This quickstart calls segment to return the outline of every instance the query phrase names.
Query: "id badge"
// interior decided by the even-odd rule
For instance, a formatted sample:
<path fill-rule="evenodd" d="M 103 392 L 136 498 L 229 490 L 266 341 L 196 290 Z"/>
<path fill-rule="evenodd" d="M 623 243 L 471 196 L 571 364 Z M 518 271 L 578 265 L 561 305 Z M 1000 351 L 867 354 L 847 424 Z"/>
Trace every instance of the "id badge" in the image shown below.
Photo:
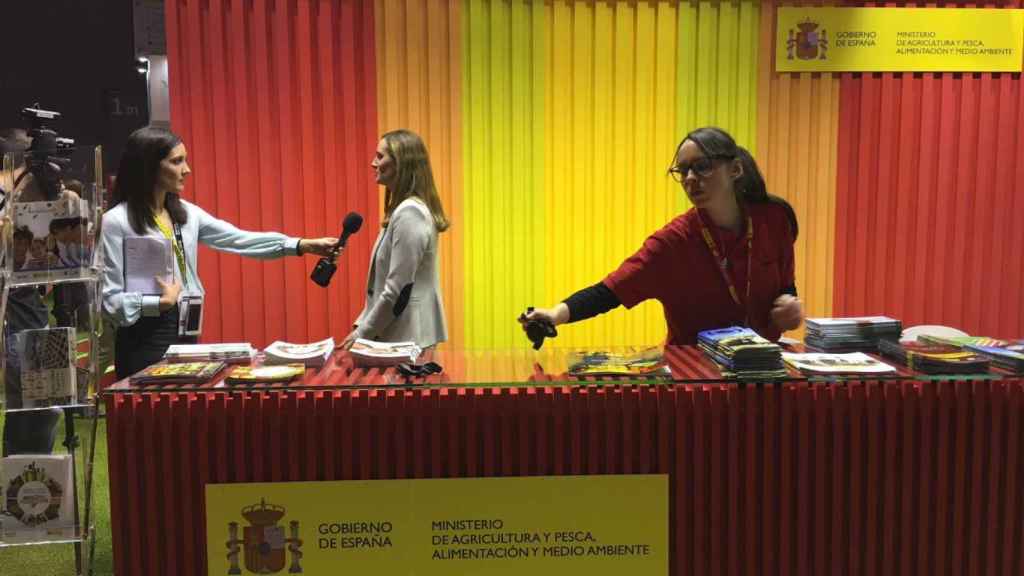
<path fill-rule="evenodd" d="M 201 295 L 195 295 L 187 294 L 181 296 L 179 300 L 179 323 L 178 336 L 199 336 L 201 332 L 203 311 L 204 297 Z"/>

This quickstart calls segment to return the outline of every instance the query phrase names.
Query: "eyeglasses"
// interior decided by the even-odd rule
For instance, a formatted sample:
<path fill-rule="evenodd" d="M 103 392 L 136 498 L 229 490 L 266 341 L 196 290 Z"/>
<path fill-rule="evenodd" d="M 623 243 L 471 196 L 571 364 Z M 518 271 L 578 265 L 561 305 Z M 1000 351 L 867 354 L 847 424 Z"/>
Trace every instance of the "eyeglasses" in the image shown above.
<path fill-rule="evenodd" d="M 674 180 L 680 183 L 684 182 L 691 169 L 698 177 L 707 178 L 713 173 L 715 167 L 714 160 L 731 158 L 731 156 L 726 155 L 703 156 L 690 163 L 679 163 L 669 169 L 669 172 L 672 176 Z"/>

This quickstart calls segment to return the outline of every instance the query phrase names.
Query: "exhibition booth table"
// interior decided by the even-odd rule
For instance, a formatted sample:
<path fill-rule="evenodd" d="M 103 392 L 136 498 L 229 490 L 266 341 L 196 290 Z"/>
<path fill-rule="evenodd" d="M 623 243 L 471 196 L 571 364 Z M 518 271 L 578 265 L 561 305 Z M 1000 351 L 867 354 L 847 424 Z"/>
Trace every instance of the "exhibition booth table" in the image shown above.
<path fill-rule="evenodd" d="M 206 486 L 258 482 L 664 474 L 668 482 L 668 566 L 670 574 L 1020 574 L 1024 569 L 1024 380 L 1004 374 L 925 376 L 905 369 L 887 377 L 804 377 L 795 372 L 783 380 L 755 382 L 725 379 L 697 348 L 682 347 L 665 349 L 672 378 L 571 377 L 566 373 L 568 349 L 435 351 L 431 359 L 445 368 L 440 374 L 408 379 L 393 368 L 354 368 L 347 352 L 337 352 L 324 367 L 286 384 L 226 385 L 221 375 L 206 383 L 137 386 L 123 380 L 106 389 L 112 531 L 116 574 L 207 574 Z M 472 563 L 453 565 L 452 574 L 472 572 Z M 227 532 L 214 553 L 224 555 Z"/>

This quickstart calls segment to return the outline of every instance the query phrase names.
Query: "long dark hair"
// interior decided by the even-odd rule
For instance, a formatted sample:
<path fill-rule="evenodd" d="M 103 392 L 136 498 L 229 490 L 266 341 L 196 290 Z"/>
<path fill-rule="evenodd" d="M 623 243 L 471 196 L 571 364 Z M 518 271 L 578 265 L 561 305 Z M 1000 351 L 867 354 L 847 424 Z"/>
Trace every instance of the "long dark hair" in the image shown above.
<path fill-rule="evenodd" d="M 736 144 L 735 140 L 725 131 L 716 127 L 702 127 L 690 132 L 677 147 L 676 157 L 685 140 L 692 140 L 708 158 L 739 159 L 743 169 L 743 175 L 734 183 L 738 202 L 750 204 L 771 202 L 783 206 L 791 224 L 794 240 L 798 234 L 798 224 L 795 212 L 792 207 L 785 199 L 768 193 L 765 181 L 754 159 L 748 150 Z"/>
<path fill-rule="evenodd" d="M 130 225 L 135 233 L 143 235 L 149 227 L 156 228 L 155 209 L 153 205 L 154 191 L 160 168 L 160 164 L 182 140 L 170 130 L 161 127 L 147 126 L 137 130 L 130 135 L 121 158 L 112 193 L 112 206 L 125 202 Z M 178 195 L 170 192 L 166 194 L 165 206 L 173 222 L 183 226 L 187 220 L 187 213 Z"/>

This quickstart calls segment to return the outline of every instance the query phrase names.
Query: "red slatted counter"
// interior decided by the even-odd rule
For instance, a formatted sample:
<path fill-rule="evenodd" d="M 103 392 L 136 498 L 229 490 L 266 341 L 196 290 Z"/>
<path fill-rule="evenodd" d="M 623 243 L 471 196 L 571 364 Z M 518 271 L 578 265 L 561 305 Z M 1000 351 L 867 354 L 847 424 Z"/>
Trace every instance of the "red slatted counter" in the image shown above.
<path fill-rule="evenodd" d="M 605 381 L 567 383 L 549 375 L 564 373 L 563 352 L 441 352 L 437 357 L 446 374 L 409 383 L 391 370 L 352 370 L 343 354 L 298 384 L 242 390 L 217 383 L 195 387 L 133 387 L 121 382 L 106 390 L 112 526 L 117 574 L 206 574 L 203 490 L 206 483 L 454 477 L 651 473 L 670 474 L 671 574 L 837 574 L 976 574 L 1016 576 L 1024 572 L 1024 429 L 1024 381 L 1007 377 L 959 380 L 917 379 L 906 372 L 891 380 L 814 382 L 795 376 L 790 382 L 760 385 L 725 383 L 697 350 L 684 348 L 666 351 L 677 382 L 622 385 Z"/>

